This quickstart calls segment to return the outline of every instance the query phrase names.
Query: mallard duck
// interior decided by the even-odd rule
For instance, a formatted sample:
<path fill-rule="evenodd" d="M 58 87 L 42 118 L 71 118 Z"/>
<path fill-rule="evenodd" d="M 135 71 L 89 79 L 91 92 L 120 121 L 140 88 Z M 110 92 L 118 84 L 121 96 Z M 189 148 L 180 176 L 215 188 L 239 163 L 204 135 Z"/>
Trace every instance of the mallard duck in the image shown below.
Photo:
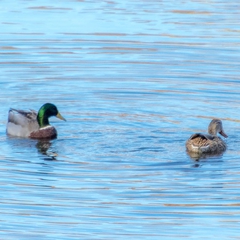
<path fill-rule="evenodd" d="M 14 109 L 12 108 L 9 110 L 7 127 L 6 131 L 9 135 L 21 137 L 29 137 L 35 139 L 52 139 L 57 137 L 57 132 L 55 128 L 49 124 L 49 117 L 54 116 L 62 120 L 67 121 L 61 115 L 55 105 L 50 103 L 46 103 L 39 109 L 38 114 L 35 110 L 26 111 Z"/>
<path fill-rule="evenodd" d="M 193 134 L 187 141 L 186 143 L 186 147 L 188 152 L 197 153 L 202 154 L 200 153 L 218 154 L 225 151 L 226 149 L 226 144 L 221 138 L 217 136 L 217 132 L 226 138 L 228 137 L 226 133 L 224 131 L 222 125 L 222 121 L 218 119 L 213 119 L 210 123 L 208 127 L 208 134 L 198 133 Z"/>

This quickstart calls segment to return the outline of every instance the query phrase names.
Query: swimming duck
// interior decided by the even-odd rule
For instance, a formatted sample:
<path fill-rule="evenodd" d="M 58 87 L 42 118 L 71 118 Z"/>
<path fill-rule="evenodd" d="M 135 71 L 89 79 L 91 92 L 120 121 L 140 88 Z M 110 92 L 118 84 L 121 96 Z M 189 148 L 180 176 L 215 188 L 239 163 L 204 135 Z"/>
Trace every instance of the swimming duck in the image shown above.
<path fill-rule="evenodd" d="M 224 131 L 222 125 L 222 121 L 219 119 L 213 119 L 210 123 L 208 127 L 208 134 L 196 133 L 191 136 L 187 141 L 186 143 L 186 147 L 188 152 L 196 153 L 200 154 L 205 153 L 214 154 L 218 154 L 224 152 L 226 149 L 226 144 L 221 138 L 217 136 L 217 132 L 226 138 L 228 137 L 226 133 Z"/>
<path fill-rule="evenodd" d="M 49 117 L 54 116 L 62 120 L 67 121 L 61 115 L 55 105 L 50 103 L 46 103 L 39 109 L 38 114 L 35 110 L 26 111 L 14 109 L 12 108 L 9 110 L 7 127 L 6 131 L 9 135 L 21 137 L 29 137 L 35 139 L 52 139 L 57 137 L 57 132 L 55 128 L 49 124 Z"/>

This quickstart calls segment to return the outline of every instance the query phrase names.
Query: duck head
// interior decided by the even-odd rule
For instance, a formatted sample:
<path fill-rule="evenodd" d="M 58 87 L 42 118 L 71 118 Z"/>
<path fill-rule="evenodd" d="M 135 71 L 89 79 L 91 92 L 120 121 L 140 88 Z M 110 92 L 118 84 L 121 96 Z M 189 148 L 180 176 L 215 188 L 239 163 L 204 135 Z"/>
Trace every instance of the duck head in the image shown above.
<path fill-rule="evenodd" d="M 208 127 L 208 133 L 212 135 L 217 135 L 217 133 L 218 133 L 225 137 L 226 138 L 228 137 L 226 133 L 225 133 L 223 129 L 222 122 L 220 119 L 213 119 L 210 123 Z"/>
<path fill-rule="evenodd" d="M 42 128 L 46 126 L 50 125 L 49 122 L 49 117 L 55 116 L 56 117 L 62 120 L 66 121 L 66 120 L 59 112 L 57 108 L 54 104 L 49 103 L 45 103 L 40 109 L 37 116 L 37 120 L 40 127 L 41 128 Z"/>

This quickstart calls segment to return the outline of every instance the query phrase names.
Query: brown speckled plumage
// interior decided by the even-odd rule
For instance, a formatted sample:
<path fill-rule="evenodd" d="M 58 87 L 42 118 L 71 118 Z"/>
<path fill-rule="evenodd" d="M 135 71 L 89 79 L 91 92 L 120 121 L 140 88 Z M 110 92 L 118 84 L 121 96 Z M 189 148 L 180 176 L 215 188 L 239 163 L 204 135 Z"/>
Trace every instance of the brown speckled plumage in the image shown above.
<path fill-rule="evenodd" d="M 187 140 L 186 145 L 187 151 L 189 152 L 201 154 L 202 153 L 217 154 L 221 153 L 225 151 L 227 147 L 225 142 L 219 137 L 218 138 L 217 133 L 219 133 L 225 137 L 227 137 L 227 136 L 223 130 L 222 124 L 221 120 L 217 119 L 213 119 L 210 123 L 208 128 L 208 132 L 209 134 L 196 133 L 194 134 Z"/>

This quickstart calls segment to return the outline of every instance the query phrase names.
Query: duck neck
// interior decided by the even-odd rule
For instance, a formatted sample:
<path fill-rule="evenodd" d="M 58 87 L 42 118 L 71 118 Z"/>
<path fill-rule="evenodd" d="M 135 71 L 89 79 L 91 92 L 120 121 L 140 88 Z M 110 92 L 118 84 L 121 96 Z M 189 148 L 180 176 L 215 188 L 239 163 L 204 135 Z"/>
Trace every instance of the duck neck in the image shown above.
<path fill-rule="evenodd" d="M 46 126 L 50 125 L 49 122 L 48 116 L 45 114 L 45 111 L 42 111 L 40 110 L 37 116 L 37 120 L 40 128 L 46 127 Z"/>
<path fill-rule="evenodd" d="M 209 129 L 208 133 L 215 136 L 217 135 L 217 131 L 214 129 Z"/>

